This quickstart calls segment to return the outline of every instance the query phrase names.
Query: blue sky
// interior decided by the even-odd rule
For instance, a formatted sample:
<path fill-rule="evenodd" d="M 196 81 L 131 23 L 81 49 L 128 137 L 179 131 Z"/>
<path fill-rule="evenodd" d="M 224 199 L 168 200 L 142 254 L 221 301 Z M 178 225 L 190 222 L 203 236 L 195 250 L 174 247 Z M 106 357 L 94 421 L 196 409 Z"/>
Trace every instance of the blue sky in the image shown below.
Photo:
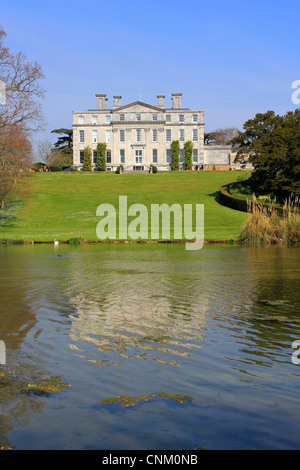
<path fill-rule="evenodd" d="M 5 45 L 15 52 L 22 51 L 31 61 L 36 60 L 42 67 L 46 77 L 43 83 L 47 96 L 43 103 L 44 114 L 48 124 L 46 133 L 37 135 L 35 139 L 52 138 L 50 132 L 53 128 L 72 126 L 72 112 L 95 108 L 95 93 L 107 93 L 108 107 L 112 106 L 113 95 L 122 95 L 122 105 L 140 99 L 151 104 L 157 104 L 157 94 L 165 94 L 165 105 L 171 108 L 171 92 L 182 92 L 182 106 L 194 109 L 203 109 L 205 113 L 206 132 L 221 127 L 235 126 L 242 129 L 243 123 L 257 113 L 271 109 L 280 114 L 297 107 L 291 102 L 291 83 L 300 78 L 300 32 L 300 0 L 205 0 L 112 0 L 60 1 L 12 0 L 1 4 L 0 22 L 7 34 Z"/>

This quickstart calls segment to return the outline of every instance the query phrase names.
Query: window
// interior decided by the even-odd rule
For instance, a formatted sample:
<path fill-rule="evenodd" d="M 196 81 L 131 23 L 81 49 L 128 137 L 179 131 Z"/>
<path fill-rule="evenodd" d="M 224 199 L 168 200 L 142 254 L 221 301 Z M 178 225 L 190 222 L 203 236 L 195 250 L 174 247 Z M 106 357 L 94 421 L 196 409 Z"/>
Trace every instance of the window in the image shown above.
<path fill-rule="evenodd" d="M 158 115 L 157 114 L 153 114 L 152 116 L 152 120 L 155 121 L 159 120 L 158 119 Z"/>
<path fill-rule="evenodd" d="M 137 121 L 141 121 L 141 114 L 136 114 L 136 119 Z"/>
<path fill-rule="evenodd" d="M 171 122 L 171 116 L 172 115 L 168 114 L 166 116 L 166 122 Z"/>
<path fill-rule="evenodd" d="M 111 132 L 112 131 L 108 130 L 106 132 L 106 143 L 111 143 Z"/>
<path fill-rule="evenodd" d="M 119 136 L 120 138 L 120 142 L 125 142 L 125 130 L 123 129 L 124 130 L 120 130 Z"/>
<path fill-rule="evenodd" d="M 179 116 L 179 122 L 184 122 L 184 116 L 185 115 L 181 114 Z"/>
<path fill-rule="evenodd" d="M 158 133 L 157 129 L 153 129 L 152 134 L 152 140 L 153 142 L 157 142 L 158 138 Z"/>
<path fill-rule="evenodd" d="M 92 139 L 93 143 L 97 143 L 98 141 L 98 132 L 97 130 L 93 130 L 92 133 Z"/>
<path fill-rule="evenodd" d="M 198 122 L 198 116 L 199 115 L 195 114 L 193 116 L 193 120 L 192 118 L 193 122 Z"/>
<path fill-rule="evenodd" d="M 184 131 L 184 129 L 180 129 L 179 132 L 179 141 L 184 142 L 185 138 Z"/>
<path fill-rule="evenodd" d="M 111 116 L 109 115 L 108 114 L 105 118 L 105 120 L 106 124 L 110 124 L 111 122 Z"/>
<path fill-rule="evenodd" d="M 79 124 L 84 124 L 84 116 L 79 116 Z"/>
<path fill-rule="evenodd" d="M 92 116 L 92 124 L 98 124 L 98 117 L 96 116 Z"/>
<path fill-rule="evenodd" d="M 171 149 L 166 149 L 166 161 L 167 163 L 171 163 Z"/>
<path fill-rule="evenodd" d="M 125 119 L 125 115 L 124 114 L 120 114 L 120 121 L 124 121 Z"/>
<path fill-rule="evenodd" d="M 84 151 L 80 151 L 80 163 L 83 164 L 84 162 Z"/>
<path fill-rule="evenodd" d="M 109 149 L 106 153 L 106 162 L 109 164 L 111 164 L 111 152 Z"/>
<path fill-rule="evenodd" d="M 141 129 L 137 129 L 136 132 L 136 141 L 139 142 L 141 141 Z"/>
<path fill-rule="evenodd" d="M 198 129 L 193 129 L 193 142 L 197 142 L 198 140 Z"/>
<path fill-rule="evenodd" d="M 120 163 L 124 164 L 125 162 L 125 151 L 126 150 L 122 149 L 120 151 Z"/>
<path fill-rule="evenodd" d="M 84 143 L 84 130 L 80 130 L 79 133 L 79 141 L 80 143 Z"/>
<path fill-rule="evenodd" d="M 194 163 L 198 163 L 198 149 L 193 149 L 193 161 Z"/>
<path fill-rule="evenodd" d="M 157 149 L 153 149 L 152 154 L 152 159 L 153 163 L 157 163 L 158 161 L 158 153 Z"/>
<path fill-rule="evenodd" d="M 97 164 L 97 150 L 93 150 L 93 163 L 96 164 Z"/>
<path fill-rule="evenodd" d="M 171 142 L 171 129 L 167 129 L 166 132 L 166 142 Z"/>
<path fill-rule="evenodd" d="M 180 149 L 180 163 L 184 163 L 184 158 L 185 154 L 184 149 Z"/>

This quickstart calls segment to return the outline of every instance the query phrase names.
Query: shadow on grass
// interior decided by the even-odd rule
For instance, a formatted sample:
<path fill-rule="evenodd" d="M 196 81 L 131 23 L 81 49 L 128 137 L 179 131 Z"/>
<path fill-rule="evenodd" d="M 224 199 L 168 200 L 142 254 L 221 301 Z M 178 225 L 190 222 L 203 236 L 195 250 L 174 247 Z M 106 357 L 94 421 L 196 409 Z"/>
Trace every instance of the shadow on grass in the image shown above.
<path fill-rule="evenodd" d="M 207 196 L 214 198 L 216 202 L 220 205 L 224 206 L 224 204 L 222 204 L 219 191 L 215 191 L 214 193 L 207 194 Z"/>
<path fill-rule="evenodd" d="M 23 207 L 24 206 L 24 202 L 18 201 L 13 201 L 15 202 L 11 202 L 7 203 L 3 209 L 0 209 L 0 228 L 4 226 L 4 225 L 7 227 L 11 227 L 15 226 L 15 222 L 17 218 L 17 216 L 19 212 Z"/>

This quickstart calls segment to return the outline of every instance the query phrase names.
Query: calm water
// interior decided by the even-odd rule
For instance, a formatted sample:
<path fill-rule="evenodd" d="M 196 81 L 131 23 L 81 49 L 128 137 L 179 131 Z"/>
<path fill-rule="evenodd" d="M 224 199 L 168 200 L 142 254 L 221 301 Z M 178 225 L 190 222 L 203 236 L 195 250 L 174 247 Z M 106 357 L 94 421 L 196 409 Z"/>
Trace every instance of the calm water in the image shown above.
<path fill-rule="evenodd" d="M 16 449 L 123 449 L 192 450 L 200 446 L 216 449 L 296 449 L 300 448 L 300 366 L 292 363 L 292 342 L 300 338 L 300 250 L 271 247 L 262 249 L 216 246 L 207 246 L 198 252 L 186 252 L 183 245 L 111 245 L 76 247 L 41 245 L 0 247 L 0 339 L 6 344 L 6 364 L 0 365 L 0 446 Z M 50 390 L 41 385 L 49 382 L 64 386 Z"/>

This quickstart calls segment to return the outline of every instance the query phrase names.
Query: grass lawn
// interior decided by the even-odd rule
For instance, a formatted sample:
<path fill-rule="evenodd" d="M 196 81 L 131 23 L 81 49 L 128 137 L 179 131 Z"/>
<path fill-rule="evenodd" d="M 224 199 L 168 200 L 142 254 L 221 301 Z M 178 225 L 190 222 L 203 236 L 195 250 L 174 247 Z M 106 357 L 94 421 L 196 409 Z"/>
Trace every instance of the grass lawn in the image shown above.
<path fill-rule="evenodd" d="M 216 240 L 224 239 L 228 240 L 237 238 L 240 233 L 242 226 L 248 215 L 220 205 L 216 200 L 220 186 L 249 177 L 249 172 L 217 171 L 214 172 L 163 172 L 155 174 L 128 174 L 75 172 L 37 173 L 26 177 L 18 183 L 22 202 L 20 209 L 17 213 L 6 219 L 6 224 L 0 223 L 0 239 L 32 241 L 51 241 L 55 239 L 63 241 L 79 237 L 91 241 L 97 241 L 96 227 L 100 219 L 96 214 L 97 206 L 103 203 L 110 203 L 118 210 L 119 195 L 128 197 L 128 207 L 134 203 L 145 204 L 150 213 L 150 205 L 165 203 L 171 205 L 175 203 L 186 204 L 204 204 L 205 218 L 205 239 Z M 1 210 L 0 215 L 0 222 L 5 214 Z"/>

